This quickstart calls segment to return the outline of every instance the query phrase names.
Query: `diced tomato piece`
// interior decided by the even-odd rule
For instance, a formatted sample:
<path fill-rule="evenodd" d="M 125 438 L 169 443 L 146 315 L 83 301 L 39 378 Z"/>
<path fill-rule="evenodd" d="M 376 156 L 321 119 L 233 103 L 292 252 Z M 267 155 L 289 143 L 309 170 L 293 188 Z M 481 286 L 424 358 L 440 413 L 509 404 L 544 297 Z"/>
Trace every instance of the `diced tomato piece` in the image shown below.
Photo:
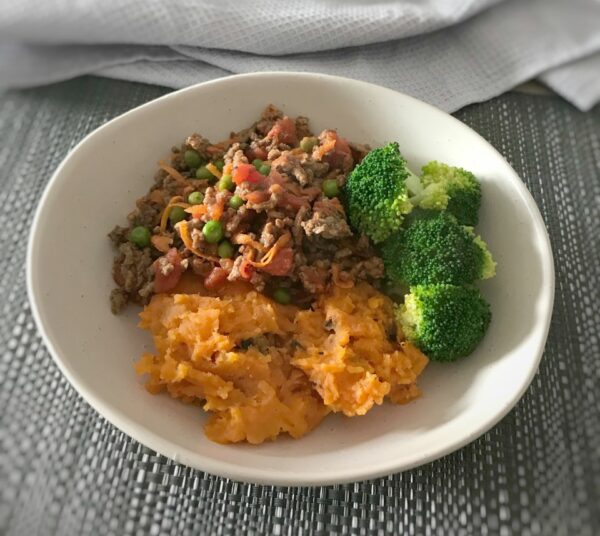
<path fill-rule="evenodd" d="M 241 277 L 247 280 L 250 280 L 255 270 L 255 267 L 248 261 L 247 260 L 243 260 L 240 265 L 239 269 Z"/>
<path fill-rule="evenodd" d="M 227 280 L 228 274 L 227 270 L 221 267 L 214 267 L 204 280 L 204 287 L 210 290 L 214 290 L 219 288 L 225 284 Z"/>
<path fill-rule="evenodd" d="M 331 168 L 347 171 L 351 169 L 354 162 L 351 149 L 347 140 L 339 136 L 336 131 L 330 130 L 324 132 L 320 135 L 321 145 L 314 148 L 321 161 L 328 162 Z"/>
<path fill-rule="evenodd" d="M 265 160 L 268 158 L 268 154 L 265 148 L 259 147 L 251 147 L 245 151 L 245 155 L 250 163 L 256 159 Z"/>
<path fill-rule="evenodd" d="M 235 183 L 239 185 L 246 180 L 249 174 L 250 170 L 250 164 L 241 163 L 233 170 L 232 177 Z"/>
<path fill-rule="evenodd" d="M 283 185 L 286 183 L 286 179 L 276 170 L 273 163 L 273 165 L 268 175 L 265 179 L 265 185 L 270 186 L 274 184 Z"/>
<path fill-rule="evenodd" d="M 282 206 L 292 208 L 290 209 L 298 210 L 300 207 L 310 205 L 310 201 L 308 197 L 298 196 L 289 192 L 284 192 L 280 199 L 278 204 Z"/>
<path fill-rule="evenodd" d="M 269 200 L 270 196 L 269 192 L 261 190 L 257 190 L 247 194 L 246 197 L 247 202 L 256 205 L 263 203 Z"/>
<path fill-rule="evenodd" d="M 344 138 L 337 138 L 335 145 L 334 150 L 328 154 L 325 158 L 332 168 L 337 168 L 346 171 L 352 168 L 353 162 L 352 152 L 348 143 Z"/>
<path fill-rule="evenodd" d="M 255 184 L 261 182 L 264 178 L 252 164 L 241 163 L 234 169 L 232 177 L 234 182 L 239 185 L 246 181 Z"/>
<path fill-rule="evenodd" d="M 290 273 L 294 262 L 294 253 L 293 249 L 288 247 L 280 250 L 276 253 L 272 261 L 267 265 L 261 268 L 261 270 L 275 276 L 285 276 Z"/>
<path fill-rule="evenodd" d="M 181 264 L 181 258 L 176 248 L 171 248 L 162 258 L 166 258 L 166 262 L 170 263 L 174 267 L 167 275 L 163 274 L 160 268 L 160 259 L 157 259 L 153 265 L 155 274 L 154 283 L 154 289 L 156 293 L 161 293 L 170 291 L 176 286 L 183 272 L 183 268 Z"/>
<path fill-rule="evenodd" d="M 275 123 L 267 135 L 267 137 L 272 139 L 275 138 L 281 143 L 289 145 L 295 145 L 297 142 L 296 126 L 294 120 L 286 116 Z"/>

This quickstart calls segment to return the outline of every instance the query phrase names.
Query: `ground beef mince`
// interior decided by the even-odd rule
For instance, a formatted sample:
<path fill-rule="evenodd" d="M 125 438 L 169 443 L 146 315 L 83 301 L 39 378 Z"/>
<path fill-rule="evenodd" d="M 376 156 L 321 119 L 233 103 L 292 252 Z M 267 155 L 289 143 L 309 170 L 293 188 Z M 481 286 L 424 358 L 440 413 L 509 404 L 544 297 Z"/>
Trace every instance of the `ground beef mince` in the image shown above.
<path fill-rule="evenodd" d="M 301 140 L 306 137 L 312 137 L 313 135 L 310 129 L 309 124 L 309 118 L 302 116 L 298 116 L 295 121 L 295 125 L 297 137 L 300 141 Z"/>
<path fill-rule="evenodd" d="M 189 135 L 181 145 L 173 147 L 169 158 L 161 161 L 150 191 L 137 201 L 125 227 L 116 226 L 109 236 L 117 251 L 113 266 L 113 277 L 117 285 L 110 297 L 112 311 L 118 313 L 130 302 L 146 304 L 157 288 L 177 291 L 179 280 L 186 271 L 211 291 L 228 282 L 242 281 L 267 295 L 284 288 L 298 304 L 310 305 L 314 298 L 336 284 L 350 286 L 363 280 L 373 283 L 383 277 L 383 264 L 366 237 L 354 234 L 348 223 L 343 205 L 337 197 L 329 198 L 323 194 L 323 181 L 335 180 L 341 190 L 349 173 L 368 151 L 368 146 L 350 143 L 335 130 L 326 130 L 317 135 L 313 134 L 307 117 L 290 118 L 270 104 L 255 123 L 242 131 L 231 133 L 228 139 L 214 143 L 197 133 Z"/>
<path fill-rule="evenodd" d="M 140 249 L 128 242 L 123 242 L 118 246 L 119 255 L 114 259 L 112 275 L 119 288 L 111 294 L 111 309 L 116 313 L 123 309 L 129 300 L 143 305 L 148 303 L 153 291 L 153 272 L 152 268 L 153 260 L 150 248 Z"/>
<path fill-rule="evenodd" d="M 307 266 L 302 266 L 299 270 L 299 277 L 305 289 L 312 294 L 318 294 L 326 291 L 329 279 L 330 264 L 326 261 L 318 261 L 317 265 Z"/>
<path fill-rule="evenodd" d="M 331 199 L 325 198 L 315 202 L 313 209 L 313 215 L 306 221 L 301 223 L 306 234 L 310 236 L 314 234 L 319 235 L 326 239 L 333 239 L 344 238 L 352 235 L 352 232 L 348 224 L 344 210 L 341 204 L 337 198 Z"/>
<path fill-rule="evenodd" d="M 123 243 L 127 241 L 127 237 L 130 230 L 126 227 L 122 227 L 117 225 L 108 235 L 111 241 L 116 248 Z"/>
<path fill-rule="evenodd" d="M 272 167 L 280 173 L 296 181 L 302 186 L 306 186 L 312 183 L 313 177 L 313 171 L 309 168 L 305 168 L 304 166 L 310 157 L 305 153 L 301 155 L 295 155 L 290 153 L 290 151 L 286 151 L 283 153 L 279 153 L 279 156 L 272 162 Z"/>
<path fill-rule="evenodd" d="M 212 145 L 207 139 L 198 134 L 194 133 L 186 139 L 184 143 L 185 149 L 192 149 L 198 152 L 203 159 L 208 160 L 211 156 L 208 149 Z"/>
<path fill-rule="evenodd" d="M 274 122 L 283 117 L 282 113 L 279 109 L 272 105 L 268 105 L 262 113 L 259 121 L 255 124 L 254 129 L 259 136 L 262 137 L 266 136 L 268 132 L 272 129 Z"/>

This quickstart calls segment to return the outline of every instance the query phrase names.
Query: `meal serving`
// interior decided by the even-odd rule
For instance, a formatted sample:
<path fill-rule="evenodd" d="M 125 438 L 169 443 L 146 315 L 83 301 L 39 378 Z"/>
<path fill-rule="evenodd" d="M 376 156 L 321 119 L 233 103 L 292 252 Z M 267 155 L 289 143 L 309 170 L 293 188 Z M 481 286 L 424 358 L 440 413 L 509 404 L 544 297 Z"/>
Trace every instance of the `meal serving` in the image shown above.
<path fill-rule="evenodd" d="M 471 354 L 485 334 L 491 319 L 490 307 L 474 284 L 495 275 L 495 264 L 485 242 L 476 234 L 482 188 L 473 173 L 435 161 L 426 164 L 418 176 L 409 169 L 396 141 L 376 148 L 350 142 L 332 128 L 313 135 L 306 117 L 291 118 L 269 105 L 254 124 L 215 144 L 194 133 L 162 160 L 148 193 L 139 199 L 125 226 L 117 226 L 109 235 L 117 251 L 112 271 L 116 286 L 109 297 L 114 314 L 132 303 L 142 306 L 140 327 L 152 333 L 156 351 L 142 355 L 135 365 L 151 394 L 165 393 L 210 412 L 204 432 L 214 441 L 260 443 L 286 433 L 297 439 L 312 430 L 332 411 L 351 417 L 362 416 L 384 401 L 405 404 L 421 395 L 416 382 L 430 360 L 449 362 Z"/>

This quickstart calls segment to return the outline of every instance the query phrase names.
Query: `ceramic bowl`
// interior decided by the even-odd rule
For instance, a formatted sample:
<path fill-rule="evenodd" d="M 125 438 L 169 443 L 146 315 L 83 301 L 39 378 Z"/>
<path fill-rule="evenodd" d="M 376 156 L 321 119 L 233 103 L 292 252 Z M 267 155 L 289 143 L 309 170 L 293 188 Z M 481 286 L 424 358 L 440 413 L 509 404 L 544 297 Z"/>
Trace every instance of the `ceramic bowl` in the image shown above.
<path fill-rule="evenodd" d="M 34 316 L 48 349 L 65 376 L 91 406 L 122 431 L 156 451 L 189 466 L 237 480 L 286 485 L 317 485 L 368 479 L 408 469 L 443 456 L 474 440 L 494 425 L 515 405 L 533 378 L 542 355 L 551 316 L 554 288 L 553 262 L 548 237 L 540 214 L 526 187 L 502 156 L 483 138 L 455 118 L 423 102 L 388 89 L 350 79 L 305 73 L 262 73 L 225 78 L 177 91 L 137 108 L 103 125 L 78 144 L 57 169 L 44 192 L 32 226 L 28 249 L 27 282 Z M 493 318 L 488 334 L 472 356 L 451 364 L 431 363 L 419 380 L 424 396 L 407 406 L 384 404 L 358 419 L 331 414 L 316 430 L 298 441 L 286 438 L 258 446 L 213 444 L 201 430 L 205 415 L 201 409 L 146 392 L 132 364 L 152 344 L 148 335 L 136 327 L 138 310 L 132 307 L 122 316 L 111 315 L 108 297 L 113 285 L 111 277 L 112 249 L 106 234 L 117 224 L 124 222 L 136 199 L 148 190 L 159 159 L 168 155 L 170 147 L 194 131 L 216 140 L 252 123 L 268 102 L 282 108 L 287 115 L 308 115 L 314 131 L 333 127 L 350 140 L 377 146 L 396 139 L 413 170 L 433 159 L 468 168 L 482 180 L 483 199 L 479 232 L 485 238 L 498 263 L 497 277 L 480 285 L 491 305 Z"/>

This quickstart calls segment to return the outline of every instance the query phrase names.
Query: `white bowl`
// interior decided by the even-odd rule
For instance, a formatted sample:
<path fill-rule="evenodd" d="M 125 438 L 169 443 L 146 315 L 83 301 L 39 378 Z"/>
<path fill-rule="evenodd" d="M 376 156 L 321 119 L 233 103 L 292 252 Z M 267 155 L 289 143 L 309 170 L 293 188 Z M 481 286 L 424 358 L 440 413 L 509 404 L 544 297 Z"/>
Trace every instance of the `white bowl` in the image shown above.
<path fill-rule="evenodd" d="M 110 121 L 85 138 L 60 165 L 45 190 L 34 221 L 28 248 L 27 283 L 35 320 L 56 363 L 85 400 L 114 425 L 137 440 L 168 457 L 201 470 L 239 480 L 286 485 L 319 485 L 366 479 L 397 472 L 434 460 L 472 441 L 498 422 L 521 397 L 537 370 L 548 331 L 554 294 L 553 261 L 547 233 L 534 201 L 515 172 L 492 146 L 463 123 L 423 102 L 388 89 L 349 79 L 304 73 L 262 73 L 220 79 L 171 93 Z M 498 276 L 481 287 L 492 306 L 493 318 L 488 334 L 473 355 L 453 364 L 429 364 L 420 381 L 424 396 L 406 407 L 385 404 L 361 418 L 328 417 L 316 430 L 300 440 L 285 438 L 260 446 L 215 444 L 206 439 L 202 430 L 203 410 L 145 392 L 132 364 L 152 344 L 148 335 L 137 328 L 137 310 L 115 317 L 110 312 L 108 296 L 113 284 L 110 273 L 113 254 L 107 235 L 115 224 L 122 223 L 136 201 L 149 187 L 159 158 L 169 155 L 169 148 L 194 131 L 221 140 L 231 131 L 249 125 L 269 102 L 291 115 L 308 115 L 315 132 L 329 126 L 354 141 L 376 146 L 395 139 L 415 170 L 432 158 L 472 170 L 483 182 L 480 231 L 498 262 Z"/>

